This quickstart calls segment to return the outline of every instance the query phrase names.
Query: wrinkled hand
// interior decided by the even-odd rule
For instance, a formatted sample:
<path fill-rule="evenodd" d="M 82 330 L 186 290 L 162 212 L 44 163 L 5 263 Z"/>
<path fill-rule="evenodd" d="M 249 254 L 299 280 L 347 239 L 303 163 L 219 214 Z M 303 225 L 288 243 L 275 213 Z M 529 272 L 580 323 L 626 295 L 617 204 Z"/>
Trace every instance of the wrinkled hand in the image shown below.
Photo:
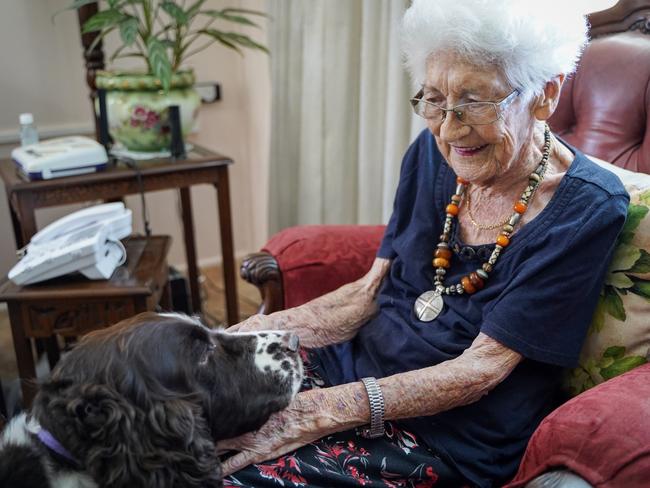
<path fill-rule="evenodd" d="M 227 332 L 253 332 L 265 330 L 278 330 L 277 324 L 275 322 L 269 315 L 255 314 L 243 321 L 228 328 L 227 327 Z"/>
<path fill-rule="evenodd" d="M 219 451 L 231 450 L 240 451 L 223 462 L 223 474 L 229 475 L 249 465 L 276 458 L 323 437 L 365 423 L 364 421 L 359 421 L 357 412 L 350 411 L 349 405 L 355 404 L 354 393 L 347 385 L 337 387 L 311 390 L 299 393 L 291 404 L 283 411 L 273 414 L 266 423 L 257 431 L 245 434 L 235 438 L 218 442 Z"/>

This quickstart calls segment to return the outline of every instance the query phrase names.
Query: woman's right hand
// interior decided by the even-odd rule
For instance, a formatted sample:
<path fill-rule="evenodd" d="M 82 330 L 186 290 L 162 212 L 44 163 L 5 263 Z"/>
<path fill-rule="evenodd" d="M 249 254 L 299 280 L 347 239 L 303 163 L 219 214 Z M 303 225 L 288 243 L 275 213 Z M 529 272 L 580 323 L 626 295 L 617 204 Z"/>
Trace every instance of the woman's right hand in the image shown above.
<path fill-rule="evenodd" d="M 279 330 L 290 331 L 298 335 L 302 346 L 308 348 L 321 347 L 346 341 L 354 337 L 360 327 L 370 319 L 377 311 L 375 296 L 384 277 L 390 268 L 391 260 L 376 258 L 369 272 L 363 277 L 336 290 L 297 307 L 275 312 L 269 315 L 256 314 L 246 320 L 227 329 L 230 332 L 256 332 L 266 330 Z"/>
<path fill-rule="evenodd" d="M 254 332 L 266 330 L 278 330 L 280 329 L 273 318 L 270 315 L 256 314 L 239 323 L 227 328 L 227 332 Z"/>

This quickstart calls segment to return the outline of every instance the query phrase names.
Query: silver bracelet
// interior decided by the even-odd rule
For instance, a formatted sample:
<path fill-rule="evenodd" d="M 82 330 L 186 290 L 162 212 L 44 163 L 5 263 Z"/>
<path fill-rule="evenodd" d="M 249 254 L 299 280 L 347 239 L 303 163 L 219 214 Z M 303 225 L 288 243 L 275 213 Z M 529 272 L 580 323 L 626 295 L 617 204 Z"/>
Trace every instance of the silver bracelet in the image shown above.
<path fill-rule="evenodd" d="M 370 408 L 371 420 L 369 428 L 360 429 L 360 435 L 367 438 L 375 438 L 382 437 L 385 431 L 384 422 L 385 404 L 382 392 L 379 385 L 374 377 L 367 377 L 361 379 L 366 389 L 368 396 Z"/>

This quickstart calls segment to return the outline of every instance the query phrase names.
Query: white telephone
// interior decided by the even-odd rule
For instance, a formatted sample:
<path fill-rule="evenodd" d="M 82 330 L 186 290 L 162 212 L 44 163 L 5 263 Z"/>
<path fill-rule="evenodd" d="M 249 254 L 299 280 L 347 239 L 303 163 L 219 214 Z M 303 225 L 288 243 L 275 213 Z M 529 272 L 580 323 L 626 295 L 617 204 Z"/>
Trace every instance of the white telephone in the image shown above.
<path fill-rule="evenodd" d="M 132 212 L 120 202 L 89 207 L 68 215 L 49 225 L 34 235 L 28 246 L 24 250 L 23 258 L 10 270 L 8 278 L 19 286 L 32 284 L 77 271 L 90 279 L 108 279 L 116 268 L 126 261 L 126 252 L 120 240 L 132 233 Z"/>

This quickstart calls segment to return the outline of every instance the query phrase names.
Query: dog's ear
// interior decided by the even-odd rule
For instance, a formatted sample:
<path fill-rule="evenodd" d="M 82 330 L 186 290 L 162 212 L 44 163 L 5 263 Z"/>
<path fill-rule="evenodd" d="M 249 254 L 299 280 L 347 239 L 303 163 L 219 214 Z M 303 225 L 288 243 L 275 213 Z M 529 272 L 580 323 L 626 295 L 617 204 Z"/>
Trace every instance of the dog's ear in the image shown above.
<path fill-rule="evenodd" d="M 59 425 L 52 428 L 53 432 L 80 461 L 85 469 L 100 486 L 120 488 L 136 486 L 170 488 L 175 486 L 196 487 L 221 487 L 221 468 L 215 447 L 200 408 L 194 402 L 180 398 L 147 400 L 148 408 L 142 408 L 131 403 L 114 389 L 106 385 L 89 384 L 85 385 L 49 385 L 41 391 L 42 397 L 39 405 Z"/>

